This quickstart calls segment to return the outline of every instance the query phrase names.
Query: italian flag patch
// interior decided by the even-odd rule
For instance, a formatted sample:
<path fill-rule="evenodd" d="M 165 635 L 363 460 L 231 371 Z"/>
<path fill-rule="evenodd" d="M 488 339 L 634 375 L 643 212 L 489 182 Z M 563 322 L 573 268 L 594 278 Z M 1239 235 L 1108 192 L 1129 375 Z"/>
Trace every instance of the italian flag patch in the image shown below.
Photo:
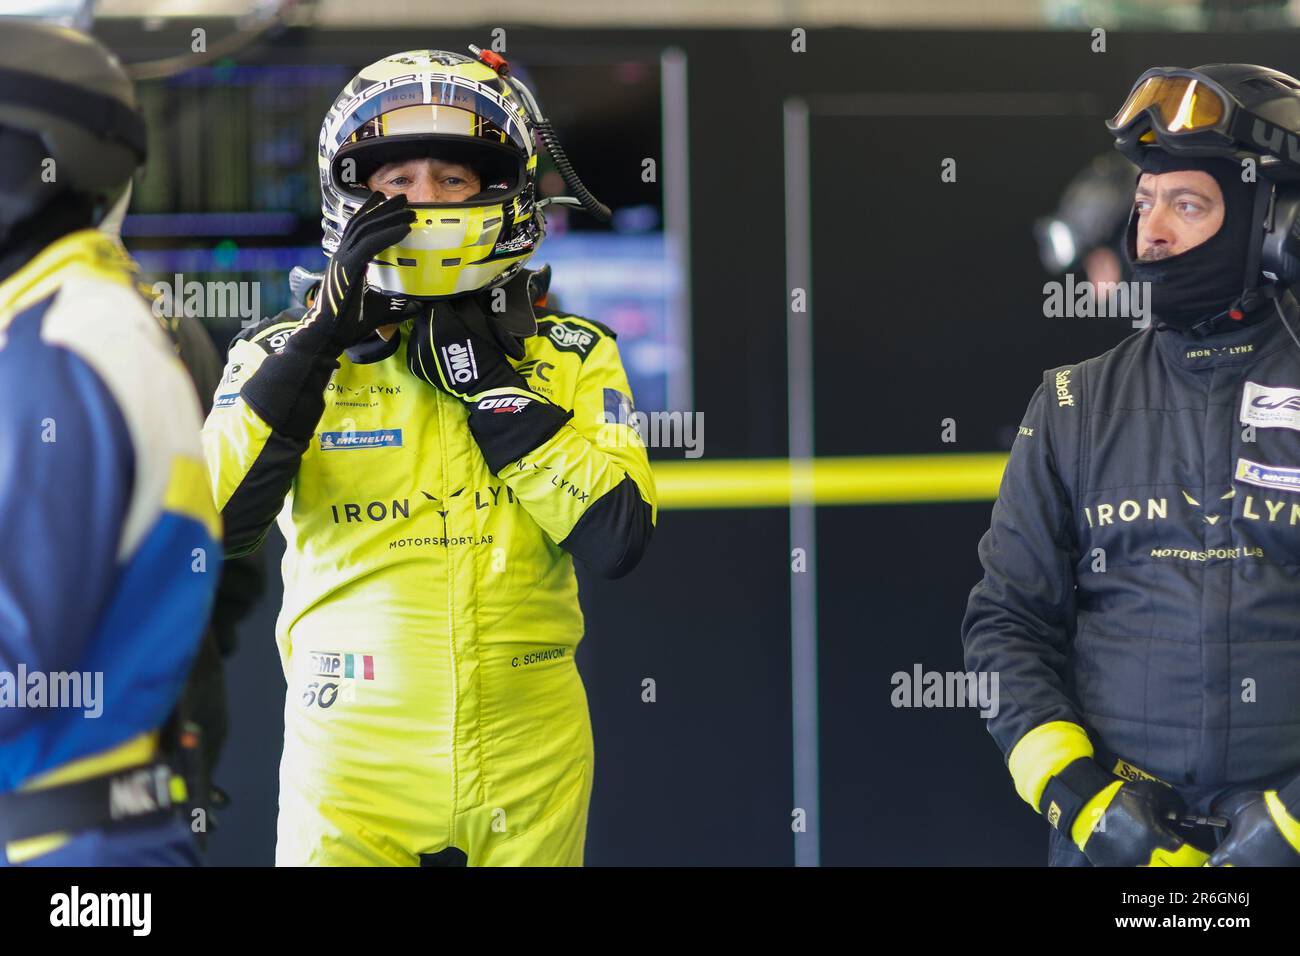
<path fill-rule="evenodd" d="M 344 679 L 355 679 L 374 680 L 374 673 L 373 656 L 367 655 L 346 654 L 344 664 Z"/>

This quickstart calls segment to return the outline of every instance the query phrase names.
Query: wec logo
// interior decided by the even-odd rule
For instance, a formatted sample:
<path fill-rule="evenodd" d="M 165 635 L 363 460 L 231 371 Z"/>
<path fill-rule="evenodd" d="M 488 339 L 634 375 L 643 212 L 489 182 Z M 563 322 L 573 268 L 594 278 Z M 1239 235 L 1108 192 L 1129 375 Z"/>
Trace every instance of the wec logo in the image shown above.
<path fill-rule="evenodd" d="M 1293 396 L 1279 400 L 1272 400 L 1266 395 L 1262 395 L 1254 399 L 1251 403 L 1253 407 L 1270 410 L 1283 408 L 1293 410 L 1300 410 L 1300 396 Z"/>

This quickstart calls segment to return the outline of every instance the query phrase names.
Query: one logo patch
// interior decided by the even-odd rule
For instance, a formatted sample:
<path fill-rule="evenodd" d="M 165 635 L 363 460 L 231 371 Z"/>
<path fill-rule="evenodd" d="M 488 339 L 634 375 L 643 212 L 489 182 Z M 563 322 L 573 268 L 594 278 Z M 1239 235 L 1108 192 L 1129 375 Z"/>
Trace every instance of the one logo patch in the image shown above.
<path fill-rule="evenodd" d="M 380 447 L 402 447 L 402 429 L 381 429 L 379 430 L 340 432 L 336 431 L 320 433 L 320 446 L 322 451 Z"/>
<path fill-rule="evenodd" d="M 489 411 L 496 413 L 518 413 L 532 403 L 531 399 L 522 396 L 506 395 L 508 396 L 491 397 L 481 400 L 476 407 L 480 410 Z"/>
<path fill-rule="evenodd" d="M 451 381 L 457 384 L 466 384 L 477 378 L 478 374 L 476 360 L 472 346 L 469 342 L 451 344 L 442 348 L 442 357 L 446 374 Z"/>
<path fill-rule="evenodd" d="M 214 402 L 214 407 L 219 408 L 233 406 L 239 394 L 238 392 L 219 395 Z"/>
<path fill-rule="evenodd" d="M 1238 460 L 1235 476 L 1236 480 L 1267 488 L 1271 488 L 1300 493 L 1300 468 L 1293 468 L 1265 465 L 1242 458 Z"/>
<path fill-rule="evenodd" d="M 615 389 L 604 388 L 604 421 L 607 423 L 626 424 L 634 409 L 631 397 Z"/>
<path fill-rule="evenodd" d="M 1242 423 L 1262 428 L 1284 428 L 1300 430 L 1300 389 L 1285 387 L 1270 387 L 1248 381 L 1244 387 L 1240 418 Z"/>

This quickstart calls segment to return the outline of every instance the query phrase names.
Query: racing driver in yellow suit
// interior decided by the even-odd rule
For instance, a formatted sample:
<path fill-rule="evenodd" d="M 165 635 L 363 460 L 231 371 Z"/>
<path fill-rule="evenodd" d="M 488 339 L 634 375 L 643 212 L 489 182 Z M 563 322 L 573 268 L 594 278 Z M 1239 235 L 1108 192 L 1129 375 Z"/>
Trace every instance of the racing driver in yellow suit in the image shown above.
<path fill-rule="evenodd" d="M 653 531 L 657 499 L 644 445 L 628 419 L 633 404 L 613 332 L 596 321 L 534 308 L 549 273 L 522 269 L 545 233 L 535 190 L 537 132 L 582 204 L 606 211 L 582 187 L 531 96 L 499 57 L 471 48 L 478 59 L 435 50 L 400 53 L 365 68 L 341 93 L 322 127 L 320 154 L 327 267 L 306 303 L 237 336 L 204 431 L 205 454 L 232 555 L 256 549 L 275 520 L 287 540 L 277 641 L 287 685 L 276 860 L 278 865 L 581 865 L 592 780 L 593 748 L 586 696 L 573 656 L 583 630 L 573 556 L 606 577 L 620 577 L 637 563 Z"/>

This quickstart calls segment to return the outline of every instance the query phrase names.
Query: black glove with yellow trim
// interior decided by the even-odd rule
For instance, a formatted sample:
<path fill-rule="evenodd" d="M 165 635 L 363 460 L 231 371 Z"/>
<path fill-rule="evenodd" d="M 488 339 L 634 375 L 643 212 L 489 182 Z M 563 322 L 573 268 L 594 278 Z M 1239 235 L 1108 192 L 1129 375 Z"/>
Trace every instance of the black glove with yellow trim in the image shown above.
<path fill-rule="evenodd" d="M 1128 781 L 1113 775 L 1087 756 L 1074 760 L 1048 781 L 1038 806 L 1051 825 L 1067 833 L 1094 866 L 1107 867 L 1201 866 L 1208 856 L 1180 836 L 1173 821 L 1186 811 L 1182 801 L 1171 787 L 1151 780 Z"/>
<path fill-rule="evenodd" d="M 408 206 L 404 194 L 386 199 L 381 192 L 373 192 L 348 223 L 332 256 L 312 304 L 286 345 L 287 349 L 335 358 L 370 335 L 380 326 L 392 321 L 372 295 L 362 308 L 366 285 L 365 278 L 370 261 L 383 250 L 399 242 L 408 235 L 417 215 Z"/>
<path fill-rule="evenodd" d="M 1229 819 L 1229 828 L 1226 836 L 1207 861 L 1206 866 L 1252 866 L 1293 867 L 1300 866 L 1300 821 L 1289 813 L 1283 798 L 1277 790 L 1242 792 L 1215 806 L 1212 811 Z M 1291 784 L 1284 791 L 1292 789 L 1297 785 Z"/>
<path fill-rule="evenodd" d="M 324 411 L 324 391 L 344 351 L 366 339 L 380 326 L 392 320 L 385 310 L 387 300 L 377 301 L 366 290 L 365 274 L 372 257 L 407 236 L 416 216 L 402 195 L 386 200 L 380 192 L 374 192 L 351 219 L 328 266 L 315 299 L 282 348 L 267 358 L 240 391 L 248 405 L 273 428 L 298 441 L 309 441 Z"/>
<path fill-rule="evenodd" d="M 509 359 L 525 357 L 524 339 L 536 332 L 536 323 L 528 293 L 529 273 L 522 270 L 512 281 L 497 289 L 436 302 L 428 312 L 415 320 L 408 343 L 407 363 L 411 372 L 418 378 L 465 403 L 470 408 L 469 426 L 493 475 L 546 442 L 572 417 L 572 412 L 551 403 L 531 390 Z M 492 307 L 499 301 L 507 304 L 499 313 Z"/>

